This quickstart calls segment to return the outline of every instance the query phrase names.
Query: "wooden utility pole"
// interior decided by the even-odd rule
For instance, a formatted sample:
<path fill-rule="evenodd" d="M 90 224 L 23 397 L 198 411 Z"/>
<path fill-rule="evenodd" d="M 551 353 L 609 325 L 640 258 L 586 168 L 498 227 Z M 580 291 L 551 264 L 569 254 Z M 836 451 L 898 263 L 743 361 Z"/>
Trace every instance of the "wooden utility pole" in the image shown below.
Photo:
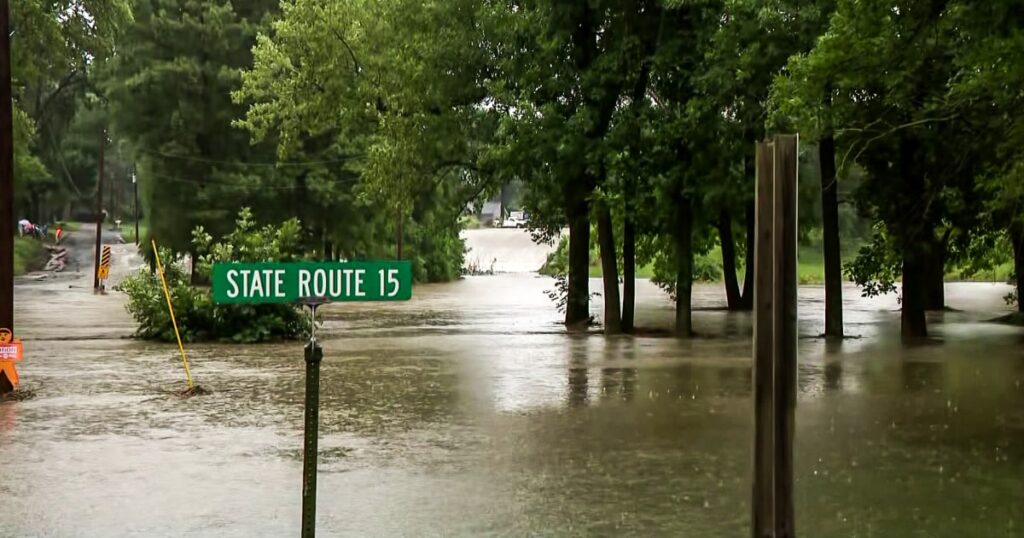
<path fill-rule="evenodd" d="M 135 244 L 140 246 L 139 227 L 138 195 L 138 185 L 136 173 L 133 168 L 132 176 L 132 180 L 134 196 L 133 208 L 135 236 Z"/>
<path fill-rule="evenodd" d="M 13 286 L 14 237 L 15 231 L 13 160 L 13 133 L 9 9 L 8 0 L 0 0 L 0 329 L 9 329 L 14 335 Z M 4 373 L 0 373 L 0 394 L 12 391 L 14 386 Z"/>
<path fill-rule="evenodd" d="M 797 135 L 777 135 L 772 141 L 757 144 L 757 198 L 756 205 L 754 373 L 753 377 L 755 410 L 754 469 L 752 500 L 752 537 L 757 538 L 794 538 L 793 471 L 793 448 L 797 379 L 797 199 L 798 139 Z"/>
<path fill-rule="evenodd" d="M 99 269 L 101 252 L 102 230 L 102 225 L 104 220 L 103 209 L 104 159 L 105 161 L 104 153 L 106 141 L 106 134 L 105 129 L 101 129 L 100 138 L 99 155 L 98 174 L 96 194 L 96 228 L 95 241 L 94 264 L 94 292 L 100 289 Z"/>

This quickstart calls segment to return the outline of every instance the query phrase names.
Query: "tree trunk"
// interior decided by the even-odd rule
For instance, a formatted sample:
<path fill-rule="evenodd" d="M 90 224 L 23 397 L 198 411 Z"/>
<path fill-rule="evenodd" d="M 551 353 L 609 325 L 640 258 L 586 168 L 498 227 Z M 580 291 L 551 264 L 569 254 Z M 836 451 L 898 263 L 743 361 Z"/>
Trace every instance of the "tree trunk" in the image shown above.
<path fill-rule="evenodd" d="M 944 284 L 945 266 L 948 244 L 948 232 L 942 240 L 932 240 L 927 243 L 927 265 L 923 268 L 927 273 L 925 304 L 925 310 L 936 311 L 945 309 L 944 292 Z"/>
<path fill-rule="evenodd" d="M 622 328 L 623 332 L 632 333 L 634 329 L 636 272 L 636 260 L 635 256 L 636 240 L 636 226 L 632 212 L 633 208 L 627 201 L 623 232 L 623 281 Z M 627 193 L 627 197 L 631 194 Z"/>
<path fill-rule="evenodd" d="M 624 221 L 623 232 L 623 298 L 622 327 L 624 332 L 633 333 L 635 326 L 636 246 L 636 209 L 634 201 L 639 182 L 632 176 L 627 175 L 623 192 Z M 632 90 L 630 106 L 634 121 L 629 148 L 640 155 L 643 137 L 642 126 L 642 112 L 645 105 L 651 65 L 649 60 L 645 60 L 641 65 L 640 73 Z"/>
<path fill-rule="evenodd" d="M 396 260 L 403 260 L 404 225 L 404 216 L 402 210 L 399 209 L 396 216 L 397 220 L 396 241 Z"/>
<path fill-rule="evenodd" d="M 834 138 L 830 131 L 819 141 L 819 158 L 820 166 L 825 282 L 825 336 L 829 338 L 842 338 L 844 333 L 843 322 L 842 283 L 837 192 L 838 180 L 836 172 Z"/>
<path fill-rule="evenodd" d="M 721 247 L 722 261 L 727 301 L 728 310 L 740 310 L 742 299 L 736 272 L 736 256 L 731 217 L 727 211 L 723 209 L 719 214 L 717 225 Z"/>
<path fill-rule="evenodd" d="M 512 196 L 512 191 L 508 183 L 502 185 L 500 193 L 500 219 L 503 221 L 511 209 L 510 204 Z"/>
<path fill-rule="evenodd" d="M 922 246 L 911 243 L 908 248 L 904 248 L 902 283 L 901 314 L 901 333 L 904 340 L 911 340 L 928 336 L 925 313 L 927 269 L 923 260 L 927 257 L 922 255 Z"/>
<path fill-rule="evenodd" d="M 334 261 L 334 253 L 333 242 L 325 235 L 323 242 L 323 256 L 325 261 Z"/>
<path fill-rule="evenodd" d="M 31 190 L 30 193 L 30 207 L 29 211 L 30 219 L 33 223 L 39 224 L 44 223 L 41 217 L 41 208 L 40 197 L 37 191 Z"/>
<path fill-rule="evenodd" d="M 746 230 L 744 283 L 741 295 L 741 309 L 745 311 L 752 311 L 754 302 L 754 255 L 755 233 L 755 203 L 752 199 L 746 206 L 745 217 Z M 748 154 L 744 163 L 744 173 L 756 190 L 756 176 L 755 155 Z M 754 140 L 750 141 L 750 147 L 754 147 Z"/>
<path fill-rule="evenodd" d="M 1017 302 L 1018 312 L 1024 316 L 1024 225 L 1019 228 L 1016 234 L 1011 233 L 1010 238 L 1013 245 L 1014 257 L 1014 271 L 1016 284 Z"/>
<path fill-rule="evenodd" d="M 588 321 L 590 316 L 589 311 L 589 256 L 590 232 L 589 205 L 585 199 L 576 203 L 570 215 L 569 230 L 569 248 L 567 294 L 565 323 L 569 326 L 574 326 Z"/>
<path fill-rule="evenodd" d="M 752 201 L 746 209 L 745 221 L 746 225 L 745 263 L 744 280 L 743 288 L 741 298 L 741 310 L 748 311 L 753 310 L 754 290 L 754 255 L 755 233 L 755 207 Z"/>
<path fill-rule="evenodd" d="M 194 286 L 200 285 L 201 281 L 200 276 L 197 270 L 198 261 L 198 255 L 195 249 L 192 249 L 189 254 L 190 258 L 190 284 Z"/>
<path fill-rule="evenodd" d="M 598 237 L 603 277 L 604 309 L 604 331 L 605 335 L 621 334 L 622 328 L 618 282 L 617 255 L 611 213 L 606 203 L 598 201 Z"/>
<path fill-rule="evenodd" d="M 689 198 L 683 196 L 677 206 L 676 246 L 677 262 L 676 295 L 676 309 L 675 332 L 678 337 L 687 338 L 693 336 L 691 304 L 693 273 L 693 250 L 692 246 L 693 226 L 692 204 Z"/>

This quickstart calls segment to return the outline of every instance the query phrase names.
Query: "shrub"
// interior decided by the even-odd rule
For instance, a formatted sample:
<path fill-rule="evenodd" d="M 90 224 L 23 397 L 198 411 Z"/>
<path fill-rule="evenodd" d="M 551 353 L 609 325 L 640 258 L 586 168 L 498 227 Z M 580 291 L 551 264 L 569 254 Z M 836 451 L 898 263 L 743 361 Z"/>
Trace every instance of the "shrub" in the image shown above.
<path fill-rule="evenodd" d="M 209 289 L 192 286 L 185 270 L 185 258 L 161 248 L 160 257 L 182 339 L 186 341 L 218 340 L 245 343 L 276 341 L 301 337 L 309 322 L 297 306 L 276 304 L 250 305 L 218 305 L 213 303 Z M 213 262 L 235 262 L 292 261 L 301 258 L 300 226 L 295 218 L 278 226 L 257 227 L 248 208 L 243 208 L 239 214 L 235 230 L 217 242 L 200 226 L 193 233 L 193 245 L 197 253 L 196 270 L 201 278 L 208 281 Z M 127 309 L 139 325 L 135 335 L 140 338 L 174 342 L 175 336 L 159 276 L 143 270 L 125 280 L 115 289 L 125 292 L 129 299 Z"/>

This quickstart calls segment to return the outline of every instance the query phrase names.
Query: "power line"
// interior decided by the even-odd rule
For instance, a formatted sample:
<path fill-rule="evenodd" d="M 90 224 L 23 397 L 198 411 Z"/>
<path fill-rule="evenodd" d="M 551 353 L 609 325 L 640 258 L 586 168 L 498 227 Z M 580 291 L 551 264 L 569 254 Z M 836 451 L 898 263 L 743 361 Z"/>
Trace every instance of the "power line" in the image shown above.
<path fill-rule="evenodd" d="M 300 189 L 299 185 L 274 185 L 252 184 L 244 184 L 232 182 L 223 182 L 185 178 L 154 172 L 150 172 L 144 175 L 156 177 L 168 181 L 186 184 L 196 185 L 202 187 L 209 186 L 256 190 L 280 190 L 282 191 Z M 333 185 L 344 185 L 358 183 L 359 178 L 346 178 L 326 181 Z"/>
<path fill-rule="evenodd" d="M 153 150 L 139 149 L 140 152 L 169 159 L 208 163 L 209 164 L 219 164 L 237 166 L 256 166 L 271 167 L 294 166 L 304 166 L 330 164 L 342 164 L 365 156 L 361 154 L 352 155 L 336 159 L 301 161 L 250 162 L 242 161 L 232 161 L 193 156 L 181 155 L 177 155 Z"/>

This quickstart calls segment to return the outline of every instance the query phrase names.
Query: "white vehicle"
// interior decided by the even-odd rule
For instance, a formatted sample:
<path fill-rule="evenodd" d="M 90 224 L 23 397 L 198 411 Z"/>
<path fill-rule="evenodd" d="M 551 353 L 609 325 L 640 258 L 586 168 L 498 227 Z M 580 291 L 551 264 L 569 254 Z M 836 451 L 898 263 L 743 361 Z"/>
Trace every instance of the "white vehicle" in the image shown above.
<path fill-rule="evenodd" d="M 520 228 L 525 227 L 528 221 L 525 213 L 521 211 L 512 211 L 509 215 L 502 223 L 502 227 L 507 228 Z"/>

